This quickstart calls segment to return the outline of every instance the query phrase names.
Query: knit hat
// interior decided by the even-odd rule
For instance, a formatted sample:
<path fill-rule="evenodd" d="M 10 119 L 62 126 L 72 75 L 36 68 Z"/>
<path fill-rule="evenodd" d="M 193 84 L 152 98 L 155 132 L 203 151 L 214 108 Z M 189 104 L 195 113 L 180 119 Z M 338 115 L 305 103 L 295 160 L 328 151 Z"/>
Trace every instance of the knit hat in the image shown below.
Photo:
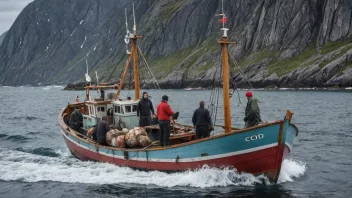
<path fill-rule="evenodd" d="M 245 97 L 252 97 L 253 96 L 252 92 L 248 91 L 248 93 L 247 91 L 245 95 L 247 96 Z"/>
<path fill-rule="evenodd" d="M 169 96 L 166 95 L 162 96 L 162 100 L 168 101 L 168 97 Z"/>

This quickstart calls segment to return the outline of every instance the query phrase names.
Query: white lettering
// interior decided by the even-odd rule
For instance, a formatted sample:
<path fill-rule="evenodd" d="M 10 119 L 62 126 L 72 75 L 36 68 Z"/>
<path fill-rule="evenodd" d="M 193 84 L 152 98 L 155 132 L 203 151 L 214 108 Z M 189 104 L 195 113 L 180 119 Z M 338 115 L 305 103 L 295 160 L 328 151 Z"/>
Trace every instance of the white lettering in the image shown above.
<path fill-rule="evenodd" d="M 252 135 L 250 139 L 252 140 L 250 141 L 256 140 L 259 138 L 255 135 L 254 135 L 253 136 Z"/>
<path fill-rule="evenodd" d="M 264 135 L 262 134 L 256 134 L 258 135 L 253 135 L 245 138 L 245 140 L 246 142 L 253 141 L 261 139 L 265 138 L 264 137 Z"/>

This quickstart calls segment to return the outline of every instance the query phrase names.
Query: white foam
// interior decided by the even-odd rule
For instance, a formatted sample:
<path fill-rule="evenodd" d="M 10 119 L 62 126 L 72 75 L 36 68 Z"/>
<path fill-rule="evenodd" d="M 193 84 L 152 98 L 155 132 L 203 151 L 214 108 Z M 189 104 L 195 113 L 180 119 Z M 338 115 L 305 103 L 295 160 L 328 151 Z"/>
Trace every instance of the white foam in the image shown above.
<path fill-rule="evenodd" d="M 298 161 L 290 159 L 285 159 L 282 164 L 281 170 L 280 173 L 278 180 L 278 183 L 291 182 L 293 182 L 295 178 L 298 178 L 304 175 L 304 174 L 307 169 L 307 168 L 306 164 L 300 161 Z"/>
<path fill-rule="evenodd" d="M 125 167 L 118 167 L 112 164 L 93 162 L 83 162 L 73 158 L 69 152 L 56 151 L 59 157 L 49 157 L 31 154 L 18 151 L 8 150 L 0 150 L 0 166 L 5 168 L 0 169 L 0 180 L 10 181 L 17 180 L 28 182 L 51 181 L 74 183 L 112 184 L 124 183 L 128 183 L 148 185 L 155 185 L 165 187 L 186 186 L 203 188 L 221 186 L 239 186 L 237 185 L 251 186 L 260 183 L 264 183 L 268 184 L 268 180 L 263 176 L 255 176 L 245 173 L 239 173 L 233 169 L 227 168 L 220 169 L 216 168 L 210 168 L 206 166 L 196 171 L 189 171 L 178 173 L 167 173 L 156 171 L 147 172 L 135 170 Z M 301 165 L 293 160 L 285 160 L 279 180 L 281 183 L 287 181 L 293 181 L 292 177 L 298 176 L 304 173 L 305 169 L 305 165 Z"/>

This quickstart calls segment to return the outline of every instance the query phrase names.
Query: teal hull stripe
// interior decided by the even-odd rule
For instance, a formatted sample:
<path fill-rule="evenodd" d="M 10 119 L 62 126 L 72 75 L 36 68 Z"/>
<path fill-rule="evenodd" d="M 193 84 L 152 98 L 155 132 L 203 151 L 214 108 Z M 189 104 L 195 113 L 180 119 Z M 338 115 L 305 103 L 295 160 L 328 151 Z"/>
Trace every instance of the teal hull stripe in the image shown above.
<path fill-rule="evenodd" d="M 218 138 L 207 141 L 197 143 L 180 147 L 153 151 L 141 151 L 137 153 L 136 151 L 129 151 L 129 157 L 134 156 L 134 160 L 144 160 L 147 158 L 150 160 L 154 159 L 158 161 L 163 160 L 174 160 L 177 155 L 181 159 L 189 159 L 193 161 L 200 157 L 200 155 L 206 153 L 208 158 L 218 158 L 219 156 L 239 154 L 246 151 L 257 150 L 254 148 L 264 148 L 277 145 L 280 123 L 263 128 L 261 128 L 246 132 Z M 292 148 L 293 142 L 296 132 L 297 131 L 286 122 L 285 121 L 283 133 L 283 143 Z M 79 141 L 75 137 L 62 131 L 62 132 L 69 140 L 82 147 L 90 150 L 96 152 L 96 148 L 95 145 L 86 143 L 87 142 Z M 112 157 L 124 159 L 123 151 L 101 148 L 99 148 L 99 153 Z M 203 156 L 201 159 L 206 160 Z"/>

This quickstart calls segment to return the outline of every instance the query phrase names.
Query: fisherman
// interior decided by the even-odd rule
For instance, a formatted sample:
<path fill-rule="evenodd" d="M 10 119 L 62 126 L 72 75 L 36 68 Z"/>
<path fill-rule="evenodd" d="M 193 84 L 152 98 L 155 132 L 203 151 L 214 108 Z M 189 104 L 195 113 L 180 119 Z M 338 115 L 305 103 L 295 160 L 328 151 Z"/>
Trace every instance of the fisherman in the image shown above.
<path fill-rule="evenodd" d="M 82 128 L 81 130 L 81 126 L 83 126 L 83 117 L 81 113 L 80 112 L 79 107 L 76 107 L 74 111 L 71 113 L 69 121 L 69 127 L 78 132 L 82 134 L 83 135 L 87 134 L 86 133 Z"/>
<path fill-rule="evenodd" d="M 139 102 L 137 106 L 137 115 L 139 122 L 139 126 L 142 127 L 148 126 L 151 125 L 151 116 L 154 120 L 155 116 L 154 110 L 152 102 L 148 99 L 148 94 L 147 92 L 143 92 L 143 97 Z"/>
<path fill-rule="evenodd" d="M 97 126 L 97 133 L 96 131 L 97 138 L 97 142 L 102 145 L 107 145 L 106 138 L 106 134 L 110 129 L 110 128 L 107 122 L 107 116 L 103 116 L 101 121 Z"/>
<path fill-rule="evenodd" d="M 252 92 L 248 91 L 245 95 L 246 95 L 248 101 L 247 104 L 245 111 L 245 119 L 244 117 L 245 124 L 245 128 L 246 128 L 258 125 L 261 121 L 262 122 L 260 114 L 260 110 L 258 104 L 258 100 L 254 98 Z"/>
<path fill-rule="evenodd" d="M 100 97 L 103 102 L 105 97 L 105 93 L 104 89 L 102 89 L 100 90 L 101 96 Z"/>
<path fill-rule="evenodd" d="M 199 106 L 199 108 L 195 110 L 192 119 L 193 125 L 195 126 L 196 130 L 196 139 L 198 139 L 205 138 L 210 136 L 210 130 L 213 129 L 212 123 L 209 111 L 203 107 L 205 106 L 205 101 L 200 101 Z"/>
<path fill-rule="evenodd" d="M 97 128 L 95 124 L 94 126 L 93 126 L 87 130 L 87 136 L 96 141 L 97 141 Z"/>
<path fill-rule="evenodd" d="M 174 113 L 168 103 L 168 97 L 169 96 L 166 95 L 162 96 L 162 100 L 160 104 L 158 105 L 157 110 L 158 119 L 160 131 L 159 145 L 163 147 L 163 146 L 167 146 L 169 145 L 170 129 L 170 117 L 174 115 Z"/>
<path fill-rule="evenodd" d="M 98 128 L 96 124 L 94 127 L 94 128 L 92 136 L 93 140 L 97 141 L 97 128 Z"/>

